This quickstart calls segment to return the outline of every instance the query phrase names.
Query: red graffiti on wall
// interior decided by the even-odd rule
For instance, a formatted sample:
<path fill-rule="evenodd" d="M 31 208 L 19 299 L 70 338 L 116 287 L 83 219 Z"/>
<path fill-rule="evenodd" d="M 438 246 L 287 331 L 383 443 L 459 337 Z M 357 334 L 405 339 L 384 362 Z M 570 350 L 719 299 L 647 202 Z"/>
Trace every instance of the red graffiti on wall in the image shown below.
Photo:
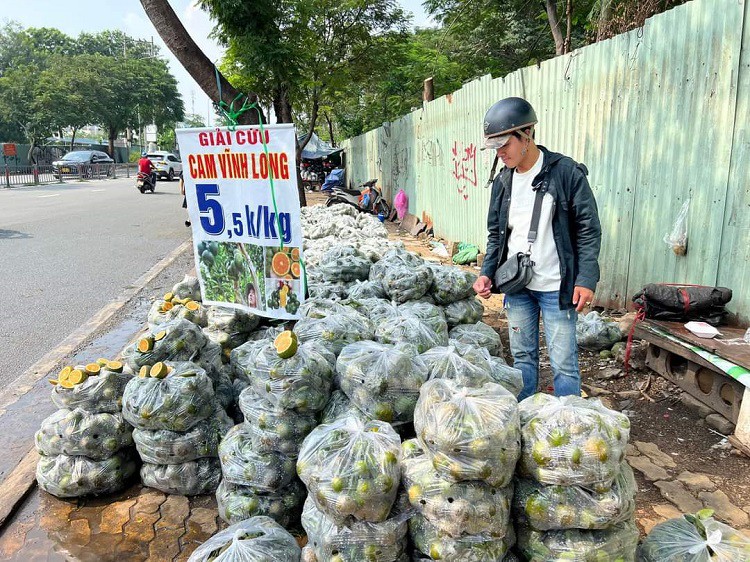
<path fill-rule="evenodd" d="M 459 194 L 466 201 L 469 197 L 469 186 L 477 187 L 477 167 L 476 163 L 477 149 L 473 143 L 461 148 L 458 141 L 454 141 L 452 151 L 453 176 L 457 181 L 457 190 Z"/>

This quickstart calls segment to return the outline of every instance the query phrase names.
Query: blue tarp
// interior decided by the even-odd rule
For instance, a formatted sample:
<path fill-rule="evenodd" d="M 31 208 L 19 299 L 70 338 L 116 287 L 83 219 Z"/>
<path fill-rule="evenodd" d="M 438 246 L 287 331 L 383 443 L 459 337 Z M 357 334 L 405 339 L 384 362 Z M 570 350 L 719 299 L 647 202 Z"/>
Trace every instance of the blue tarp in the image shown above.
<path fill-rule="evenodd" d="M 321 187 L 321 191 L 332 191 L 334 187 L 344 187 L 344 174 L 345 170 L 341 169 L 333 169 L 328 175 L 323 183 Z"/>
<path fill-rule="evenodd" d="M 326 157 L 334 153 L 342 151 L 342 149 L 333 147 L 321 139 L 314 133 L 313 133 L 312 137 L 305 147 L 302 152 L 302 158 L 310 160 L 321 159 Z M 304 136 L 298 137 L 298 142 L 304 141 Z"/>

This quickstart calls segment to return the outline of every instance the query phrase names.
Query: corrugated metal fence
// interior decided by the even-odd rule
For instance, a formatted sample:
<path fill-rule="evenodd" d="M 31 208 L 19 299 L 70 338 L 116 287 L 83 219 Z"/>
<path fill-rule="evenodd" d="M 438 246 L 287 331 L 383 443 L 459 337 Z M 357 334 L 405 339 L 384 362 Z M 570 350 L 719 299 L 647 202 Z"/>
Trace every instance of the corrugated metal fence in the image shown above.
<path fill-rule="evenodd" d="M 485 188 L 493 155 L 480 150 L 483 114 L 492 103 L 507 96 L 523 96 L 533 104 L 540 119 L 536 140 L 550 149 L 568 154 L 589 167 L 589 179 L 597 198 L 604 231 L 601 258 L 602 279 L 597 292 L 598 303 L 621 307 L 646 282 L 670 282 L 725 285 L 735 290 L 732 308 L 746 323 L 750 317 L 750 27 L 750 0 L 696 0 L 649 19 L 644 27 L 499 78 L 482 77 L 400 119 L 344 143 L 350 181 L 357 183 L 377 176 L 391 198 L 402 187 L 410 197 L 410 212 L 433 219 L 436 233 L 450 240 L 470 241 L 484 247 L 489 190 Z M 690 198 L 689 248 L 686 256 L 676 256 L 663 240 L 685 199 Z"/>

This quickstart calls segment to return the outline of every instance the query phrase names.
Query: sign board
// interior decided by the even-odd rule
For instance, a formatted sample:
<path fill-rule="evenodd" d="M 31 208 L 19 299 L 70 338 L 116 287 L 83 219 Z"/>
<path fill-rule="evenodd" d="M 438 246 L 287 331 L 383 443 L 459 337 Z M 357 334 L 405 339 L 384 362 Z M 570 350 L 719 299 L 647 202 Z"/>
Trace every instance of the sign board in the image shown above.
<path fill-rule="evenodd" d="M 17 145 L 12 143 L 3 143 L 3 157 L 17 157 Z"/>
<path fill-rule="evenodd" d="M 296 141 L 294 125 L 264 125 L 263 135 L 257 126 L 238 126 L 232 130 L 225 128 L 176 129 L 181 154 L 188 210 L 192 224 L 195 259 L 204 303 L 233 307 L 267 317 L 294 320 L 305 293 L 302 240 L 295 159 Z"/>
<path fill-rule="evenodd" d="M 156 125 L 152 124 L 145 127 L 145 138 L 146 142 L 157 142 L 157 136 L 158 130 Z"/>

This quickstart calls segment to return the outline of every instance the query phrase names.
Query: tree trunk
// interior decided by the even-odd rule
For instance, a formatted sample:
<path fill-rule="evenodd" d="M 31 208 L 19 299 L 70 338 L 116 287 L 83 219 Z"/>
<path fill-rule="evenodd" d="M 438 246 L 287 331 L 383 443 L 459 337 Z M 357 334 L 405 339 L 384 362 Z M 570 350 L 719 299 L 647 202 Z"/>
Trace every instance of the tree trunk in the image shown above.
<path fill-rule="evenodd" d="M 70 151 L 73 151 L 74 147 L 74 143 L 77 130 L 77 128 L 76 127 L 72 127 L 72 133 L 70 145 Z"/>
<path fill-rule="evenodd" d="M 288 89 L 285 85 L 279 84 L 274 91 L 274 98 L 273 100 L 274 110 L 277 119 L 277 123 L 293 123 L 292 114 L 292 109 L 288 94 Z"/>
<path fill-rule="evenodd" d="M 545 0 L 545 5 L 551 32 L 555 43 L 556 55 L 560 55 L 564 53 L 564 40 L 560 26 L 560 22 L 557 13 L 555 0 Z M 146 0 L 140 0 L 143 2 Z"/>
<path fill-rule="evenodd" d="M 329 134 L 330 142 L 332 147 L 336 147 L 335 139 L 334 138 L 333 125 L 329 115 L 327 111 L 325 113 L 324 111 L 324 116 L 327 122 Z"/>
<path fill-rule="evenodd" d="M 299 173 L 302 157 L 302 150 L 299 148 L 297 148 L 296 153 L 296 158 L 295 158 L 297 169 L 297 182 L 298 194 L 299 202 L 301 207 L 305 207 L 307 204 L 306 199 L 306 195 L 303 184 L 302 179 Z"/>
<path fill-rule="evenodd" d="M 605 38 L 607 24 L 611 18 L 612 12 L 612 0 L 601 0 L 601 7 L 600 12 L 599 19 L 597 23 L 597 41 L 600 41 Z"/>
<path fill-rule="evenodd" d="M 164 42 L 177 59 L 211 99 L 216 101 L 220 99 L 229 105 L 240 93 L 226 79 L 219 71 L 218 76 L 221 86 L 221 97 L 219 91 L 215 66 L 192 39 L 169 4 L 167 0 L 140 0 L 144 10 Z M 242 124 L 258 124 L 258 113 L 250 110 L 239 116 L 238 121 Z M 257 102 L 257 95 L 249 92 L 248 97 L 250 102 Z"/>
<path fill-rule="evenodd" d="M 114 159 L 114 142 L 116 138 L 117 134 L 117 130 L 113 127 L 109 127 L 108 132 L 108 140 L 109 156 Z"/>
<path fill-rule="evenodd" d="M 572 21 L 572 0 L 567 0 L 566 7 L 566 37 L 564 47 L 564 53 L 569 53 L 571 50 Z"/>

